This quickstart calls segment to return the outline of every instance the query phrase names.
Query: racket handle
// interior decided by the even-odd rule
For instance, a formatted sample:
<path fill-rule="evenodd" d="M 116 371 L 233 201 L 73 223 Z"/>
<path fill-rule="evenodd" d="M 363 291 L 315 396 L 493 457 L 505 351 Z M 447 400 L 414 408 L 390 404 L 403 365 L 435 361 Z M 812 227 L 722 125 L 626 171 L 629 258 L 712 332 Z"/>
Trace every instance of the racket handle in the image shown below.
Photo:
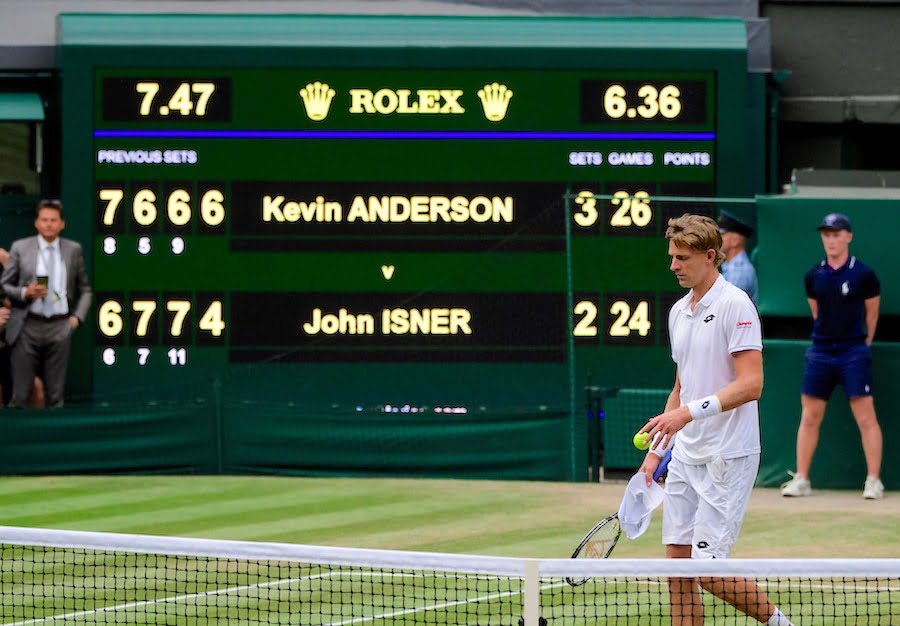
<path fill-rule="evenodd" d="M 658 480 L 665 474 L 668 465 L 671 459 L 671 449 L 669 449 L 664 456 L 661 461 L 653 476 L 654 481 Z"/>

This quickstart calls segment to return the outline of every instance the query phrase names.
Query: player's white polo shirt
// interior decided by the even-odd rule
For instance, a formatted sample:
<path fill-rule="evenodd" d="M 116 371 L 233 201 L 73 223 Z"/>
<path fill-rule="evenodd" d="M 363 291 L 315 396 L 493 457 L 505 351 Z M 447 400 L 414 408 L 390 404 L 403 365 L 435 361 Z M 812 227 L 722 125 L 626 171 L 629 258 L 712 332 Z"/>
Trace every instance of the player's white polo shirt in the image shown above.
<path fill-rule="evenodd" d="M 744 291 L 728 282 L 721 275 L 691 312 L 691 292 L 674 304 L 669 315 L 669 331 L 673 360 L 677 363 L 681 387 L 680 400 L 682 404 L 714 394 L 736 378 L 731 353 L 748 350 L 762 350 L 760 319 L 755 307 Z M 753 401 L 718 415 L 692 421 L 679 432 L 673 454 L 675 459 L 691 465 L 706 464 L 714 457 L 726 459 L 760 453 L 758 403 Z"/>

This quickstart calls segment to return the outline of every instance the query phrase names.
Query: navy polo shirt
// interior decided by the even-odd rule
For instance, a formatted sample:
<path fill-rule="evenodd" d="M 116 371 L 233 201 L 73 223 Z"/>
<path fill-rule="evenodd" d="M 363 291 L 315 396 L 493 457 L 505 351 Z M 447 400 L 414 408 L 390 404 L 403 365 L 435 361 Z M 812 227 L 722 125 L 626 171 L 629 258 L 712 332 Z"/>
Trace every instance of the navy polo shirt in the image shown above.
<path fill-rule="evenodd" d="M 845 264 L 836 269 L 831 268 L 825 259 L 807 272 L 805 282 L 807 296 L 818 302 L 818 314 L 813 326 L 812 338 L 814 342 L 824 342 L 858 341 L 866 339 L 865 312 L 864 301 L 880 295 L 880 282 L 872 269 L 851 256 Z"/>

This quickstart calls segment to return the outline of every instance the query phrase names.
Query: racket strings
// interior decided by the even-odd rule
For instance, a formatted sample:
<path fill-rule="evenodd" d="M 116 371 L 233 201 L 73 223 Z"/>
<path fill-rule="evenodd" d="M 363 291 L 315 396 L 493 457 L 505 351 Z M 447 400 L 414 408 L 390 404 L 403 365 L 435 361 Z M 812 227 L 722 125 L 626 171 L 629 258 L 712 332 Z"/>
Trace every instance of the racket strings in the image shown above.
<path fill-rule="evenodd" d="M 607 539 L 605 540 L 597 540 L 589 542 L 585 548 L 584 555 L 587 558 L 605 558 L 611 547 L 611 540 Z"/>
<path fill-rule="evenodd" d="M 603 559 L 608 557 L 613 550 L 621 534 L 621 527 L 617 516 L 613 515 L 603 521 L 584 538 L 571 558 L 584 558 Z M 580 586 L 589 581 L 590 577 L 580 578 L 565 577 L 566 582 L 572 586 Z"/>
<path fill-rule="evenodd" d="M 620 529 L 618 520 L 614 520 L 598 530 L 587 542 L 583 550 L 583 556 L 586 558 L 606 558 L 615 546 L 620 533 Z"/>

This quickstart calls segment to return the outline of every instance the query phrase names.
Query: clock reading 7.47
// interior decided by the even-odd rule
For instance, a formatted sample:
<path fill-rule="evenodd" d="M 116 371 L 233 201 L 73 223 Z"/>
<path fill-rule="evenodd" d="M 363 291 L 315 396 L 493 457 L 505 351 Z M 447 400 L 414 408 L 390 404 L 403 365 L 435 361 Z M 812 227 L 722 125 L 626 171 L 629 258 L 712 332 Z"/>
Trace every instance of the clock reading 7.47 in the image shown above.
<path fill-rule="evenodd" d="M 215 92 L 216 84 L 209 82 L 179 83 L 172 94 L 158 99 L 164 103 L 158 104 L 157 98 L 160 91 L 160 82 L 138 82 L 135 86 L 136 92 L 143 95 L 138 113 L 144 117 L 149 116 L 153 112 L 157 110 L 162 117 L 176 112 L 184 117 L 192 114 L 201 117 L 206 115 L 208 102 Z"/>
<path fill-rule="evenodd" d="M 231 79 L 220 77 L 204 76 L 191 78 L 161 77 L 108 77 L 103 79 L 102 100 L 102 120 L 115 122 L 132 121 L 186 121 L 227 122 L 231 120 Z"/>

